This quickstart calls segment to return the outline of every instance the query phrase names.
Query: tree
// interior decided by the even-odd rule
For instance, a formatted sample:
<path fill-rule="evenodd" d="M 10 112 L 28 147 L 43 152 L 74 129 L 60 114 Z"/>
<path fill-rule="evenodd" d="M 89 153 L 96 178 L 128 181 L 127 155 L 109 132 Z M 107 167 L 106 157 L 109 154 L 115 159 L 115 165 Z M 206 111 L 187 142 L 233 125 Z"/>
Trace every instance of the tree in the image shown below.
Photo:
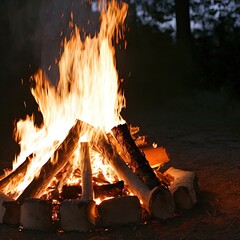
<path fill-rule="evenodd" d="M 183 45 L 188 48 L 189 48 L 191 41 L 191 33 L 190 24 L 189 5 L 189 0 L 175 0 L 175 4 L 176 20 L 176 37 L 179 44 Z"/>

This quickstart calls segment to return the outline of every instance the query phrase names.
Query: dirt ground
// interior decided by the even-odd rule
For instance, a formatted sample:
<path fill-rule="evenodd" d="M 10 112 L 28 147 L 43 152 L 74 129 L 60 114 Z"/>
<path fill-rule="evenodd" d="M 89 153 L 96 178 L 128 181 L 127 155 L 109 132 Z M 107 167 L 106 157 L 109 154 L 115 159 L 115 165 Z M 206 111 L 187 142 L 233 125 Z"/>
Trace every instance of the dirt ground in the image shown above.
<path fill-rule="evenodd" d="M 162 221 L 145 217 L 140 223 L 126 226 L 119 226 L 107 229 L 98 229 L 89 233 L 79 233 L 75 232 L 63 233 L 50 232 L 46 233 L 35 231 L 19 231 L 18 227 L 5 225 L 0 225 L 0 240 L 43 240 L 58 240 L 82 239 L 93 240 L 97 239 L 102 240 L 142 239 L 197 240 L 209 239 L 234 240 L 240 239 L 240 134 L 239 111 L 235 109 L 230 115 L 221 110 L 211 111 L 211 108 L 205 109 L 204 105 L 198 106 L 198 110 L 193 110 L 192 105 L 184 103 L 184 108 L 179 101 L 177 105 L 167 105 L 163 107 L 146 110 L 144 114 L 140 112 L 130 119 L 136 124 L 139 122 L 140 126 L 149 136 L 155 142 L 166 147 L 171 157 L 170 165 L 174 167 L 193 171 L 197 173 L 201 192 L 199 202 L 193 209 L 186 211 L 177 210 L 174 217 L 166 221 Z"/>

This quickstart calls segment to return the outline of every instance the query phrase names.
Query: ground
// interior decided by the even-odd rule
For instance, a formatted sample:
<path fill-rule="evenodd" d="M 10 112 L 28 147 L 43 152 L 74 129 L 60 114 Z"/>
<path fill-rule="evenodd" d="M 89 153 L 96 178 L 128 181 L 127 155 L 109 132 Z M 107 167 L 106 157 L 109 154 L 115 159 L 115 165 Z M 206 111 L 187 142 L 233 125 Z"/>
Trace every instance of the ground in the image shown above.
<path fill-rule="evenodd" d="M 46 233 L 25 230 L 19 231 L 18 227 L 3 225 L 0 226 L 0 239 L 25 240 L 39 240 L 37 239 L 54 240 L 82 239 L 93 240 L 97 239 L 101 240 L 140 239 L 197 240 L 209 239 L 224 240 L 236 240 L 240 239 L 240 137 L 239 108 L 235 104 L 230 114 L 225 108 L 216 109 L 211 98 L 206 104 L 211 106 L 200 105 L 197 103 L 188 102 L 189 99 L 182 99 L 180 101 L 149 109 L 142 114 L 140 110 L 129 119 L 136 124 L 139 122 L 141 129 L 147 133 L 151 139 L 166 147 L 171 157 L 170 165 L 174 167 L 194 171 L 198 176 L 201 193 L 199 201 L 193 209 L 187 211 L 177 210 L 174 217 L 166 221 L 162 221 L 145 217 L 141 223 L 125 226 L 119 226 L 107 229 L 98 229 L 89 233 L 79 233 L 75 232 L 63 233 L 50 232 Z M 219 104 L 215 96 L 213 99 Z"/>

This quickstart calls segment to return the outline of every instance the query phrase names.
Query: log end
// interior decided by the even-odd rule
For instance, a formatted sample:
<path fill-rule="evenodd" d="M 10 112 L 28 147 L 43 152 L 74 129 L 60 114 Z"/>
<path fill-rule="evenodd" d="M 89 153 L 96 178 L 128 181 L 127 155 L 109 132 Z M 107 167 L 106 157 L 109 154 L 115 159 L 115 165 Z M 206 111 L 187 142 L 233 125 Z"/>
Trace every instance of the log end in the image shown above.
<path fill-rule="evenodd" d="M 188 187 L 181 186 L 173 193 L 173 197 L 177 207 L 184 209 L 191 209 L 194 205 L 195 203 L 191 197 L 187 188 Z"/>
<path fill-rule="evenodd" d="M 95 222 L 95 209 L 96 205 L 94 201 L 90 200 L 91 201 L 86 201 L 79 199 L 81 200 L 66 200 L 61 203 L 60 208 L 60 220 L 61 226 L 64 231 L 72 231 L 87 232 L 94 228 Z"/>
<path fill-rule="evenodd" d="M 160 186 L 162 187 L 157 187 L 152 190 L 151 197 L 149 204 L 149 210 L 152 215 L 156 218 L 161 219 L 167 219 L 173 217 L 173 215 L 175 208 L 174 201 L 171 193 L 167 188 Z"/>
<path fill-rule="evenodd" d="M 14 225 L 18 225 L 20 222 L 20 207 L 19 203 L 12 198 L 8 196 L 2 192 L 0 192 L 0 223 L 2 223 Z"/>
<path fill-rule="evenodd" d="M 106 200 L 103 200 L 98 206 L 98 217 L 97 221 L 99 226 L 102 227 L 107 227 L 119 225 L 125 225 L 140 222 L 142 214 L 142 210 L 140 202 L 137 196 L 124 196 L 122 197 L 118 197 Z"/>
<path fill-rule="evenodd" d="M 21 226 L 25 229 L 43 231 L 47 231 L 52 230 L 53 225 L 52 224 L 52 202 L 49 200 L 43 200 L 34 198 L 30 198 L 25 200 L 21 206 L 20 213 L 20 222 Z"/>

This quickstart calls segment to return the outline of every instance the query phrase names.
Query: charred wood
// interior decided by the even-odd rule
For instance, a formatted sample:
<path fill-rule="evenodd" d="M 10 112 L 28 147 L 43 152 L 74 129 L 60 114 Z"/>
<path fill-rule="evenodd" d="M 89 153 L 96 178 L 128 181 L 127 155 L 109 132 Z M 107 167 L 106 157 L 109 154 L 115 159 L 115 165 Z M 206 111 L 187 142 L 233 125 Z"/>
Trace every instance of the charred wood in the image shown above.
<path fill-rule="evenodd" d="M 135 143 L 129 131 L 127 124 L 123 124 L 113 128 L 112 132 L 114 136 L 117 141 L 114 141 L 114 138 L 109 138 L 112 144 L 116 146 L 117 150 L 121 156 L 125 161 L 129 163 L 134 173 L 147 185 L 150 190 L 161 184 L 159 180 L 152 169 L 144 154 L 142 153 Z"/>
<path fill-rule="evenodd" d="M 123 181 L 119 181 L 119 182 L 100 185 L 93 185 L 93 189 L 95 198 L 104 197 L 118 197 L 123 195 L 124 183 Z M 81 197 L 82 193 L 82 187 L 78 185 L 64 185 L 62 189 L 61 196 L 62 199 L 77 199 Z"/>
<path fill-rule="evenodd" d="M 94 190 L 94 192 L 95 198 L 104 197 L 119 197 L 123 195 L 124 183 L 124 181 L 119 181 L 117 182 L 112 184 L 96 185 L 93 186 Z"/>
<path fill-rule="evenodd" d="M 64 200 L 69 199 L 79 199 L 81 197 L 82 193 L 82 187 L 78 185 L 64 185 L 62 188 L 60 195 L 61 195 L 60 198 Z"/>

